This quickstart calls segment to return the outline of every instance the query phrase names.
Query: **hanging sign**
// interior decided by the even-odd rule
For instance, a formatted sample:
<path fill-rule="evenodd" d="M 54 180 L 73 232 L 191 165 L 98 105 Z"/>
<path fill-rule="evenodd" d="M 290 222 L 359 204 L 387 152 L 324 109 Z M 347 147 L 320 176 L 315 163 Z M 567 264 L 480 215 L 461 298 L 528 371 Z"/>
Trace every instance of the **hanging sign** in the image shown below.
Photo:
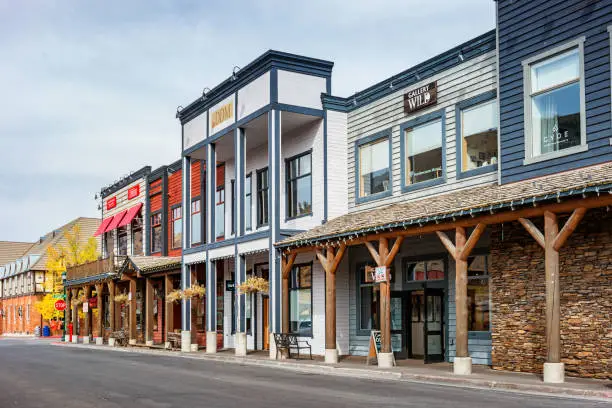
<path fill-rule="evenodd" d="M 374 273 L 374 281 L 377 283 L 383 282 L 387 282 L 388 281 L 387 276 L 387 267 L 385 266 L 379 266 L 375 268 Z"/>
<path fill-rule="evenodd" d="M 116 207 L 117 201 L 116 196 L 114 196 L 107 200 L 106 205 L 106 209 L 109 210 L 110 210 Z"/>
<path fill-rule="evenodd" d="M 61 300 L 57 300 L 54 305 L 56 311 L 63 311 L 66 309 L 66 305 L 67 306 L 65 301 L 60 299 Z"/>
<path fill-rule="evenodd" d="M 89 303 L 87 302 L 83 302 L 82 307 L 83 314 L 84 313 L 88 313 L 89 309 Z"/>
<path fill-rule="evenodd" d="M 420 110 L 437 103 L 437 80 L 428 84 L 412 90 L 404 94 L 404 112 L 408 114 Z"/>
<path fill-rule="evenodd" d="M 139 196 L 140 191 L 140 187 L 138 184 L 128 189 L 128 200 L 130 200 L 134 198 Z"/>

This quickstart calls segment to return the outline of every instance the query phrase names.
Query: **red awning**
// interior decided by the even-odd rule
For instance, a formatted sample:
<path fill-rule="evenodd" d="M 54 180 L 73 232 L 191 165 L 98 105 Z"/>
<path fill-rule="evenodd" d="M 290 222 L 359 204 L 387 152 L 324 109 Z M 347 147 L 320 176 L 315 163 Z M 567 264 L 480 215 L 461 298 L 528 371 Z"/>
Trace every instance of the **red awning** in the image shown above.
<path fill-rule="evenodd" d="M 94 236 L 96 236 L 100 235 L 106 231 L 106 229 L 114 217 L 112 216 L 103 220 L 94 234 Z"/>
<path fill-rule="evenodd" d="M 123 219 L 117 226 L 117 227 L 121 227 L 130 224 L 140 210 L 143 204 L 141 203 L 140 203 L 132 207 L 127 210 L 127 214 L 123 217 Z"/>
<path fill-rule="evenodd" d="M 106 232 L 112 231 L 113 230 L 117 228 L 119 224 L 127 213 L 127 210 L 125 210 L 113 216 L 113 221 L 109 224 L 105 231 Z"/>

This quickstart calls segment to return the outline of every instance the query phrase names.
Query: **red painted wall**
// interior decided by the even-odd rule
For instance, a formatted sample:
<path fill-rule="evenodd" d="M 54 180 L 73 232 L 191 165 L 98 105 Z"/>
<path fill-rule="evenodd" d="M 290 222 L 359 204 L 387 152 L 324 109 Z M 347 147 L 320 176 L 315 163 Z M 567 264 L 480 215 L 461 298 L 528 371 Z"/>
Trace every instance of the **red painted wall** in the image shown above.
<path fill-rule="evenodd" d="M 178 170 L 168 176 L 168 211 L 167 220 L 168 224 L 166 229 L 168 238 L 168 256 L 180 256 L 182 251 L 179 244 L 179 248 L 173 249 L 172 212 L 172 207 L 176 205 L 180 205 L 182 201 L 182 170 Z"/>

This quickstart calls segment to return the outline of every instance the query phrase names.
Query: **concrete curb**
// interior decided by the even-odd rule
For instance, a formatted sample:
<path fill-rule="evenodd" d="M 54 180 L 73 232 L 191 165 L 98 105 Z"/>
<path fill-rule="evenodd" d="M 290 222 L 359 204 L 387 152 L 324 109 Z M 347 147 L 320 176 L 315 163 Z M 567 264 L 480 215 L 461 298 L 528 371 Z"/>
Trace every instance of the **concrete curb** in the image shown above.
<path fill-rule="evenodd" d="M 74 344 L 59 342 L 55 342 L 51 345 L 102 351 L 110 351 L 139 354 L 164 356 L 197 360 L 215 361 L 225 363 L 285 369 L 296 372 L 359 378 L 373 380 L 414 382 L 447 386 L 495 390 L 569 398 L 610 401 L 612 397 L 612 391 L 565 387 L 542 384 L 529 384 L 474 378 L 400 372 L 389 370 L 384 370 L 351 368 L 320 364 L 306 364 L 294 362 L 269 360 L 215 354 L 195 354 L 163 350 L 157 350 L 123 347 L 116 347 Z"/>

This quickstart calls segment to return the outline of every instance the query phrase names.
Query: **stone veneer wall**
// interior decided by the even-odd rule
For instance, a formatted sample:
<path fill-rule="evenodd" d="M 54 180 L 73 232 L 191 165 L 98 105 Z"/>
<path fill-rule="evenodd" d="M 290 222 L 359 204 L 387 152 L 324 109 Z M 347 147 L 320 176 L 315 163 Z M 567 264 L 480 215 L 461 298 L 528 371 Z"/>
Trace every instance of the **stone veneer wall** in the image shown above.
<path fill-rule="evenodd" d="M 560 252 L 561 318 L 561 356 L 568 376 L 612 379 L 612 213 L 604 210 L 589 210 L 577 229 Z M 541 373 L 546 358 L 545 315 L 544 252 L 518 222 L 492 226 L 491 241 L 491 254 L 492 344 L 492 363 L 493 369 Z M 543 218 L 535 224 L 543 231 Z M 561 228 L 566 219 L 559 220 Z"/>

